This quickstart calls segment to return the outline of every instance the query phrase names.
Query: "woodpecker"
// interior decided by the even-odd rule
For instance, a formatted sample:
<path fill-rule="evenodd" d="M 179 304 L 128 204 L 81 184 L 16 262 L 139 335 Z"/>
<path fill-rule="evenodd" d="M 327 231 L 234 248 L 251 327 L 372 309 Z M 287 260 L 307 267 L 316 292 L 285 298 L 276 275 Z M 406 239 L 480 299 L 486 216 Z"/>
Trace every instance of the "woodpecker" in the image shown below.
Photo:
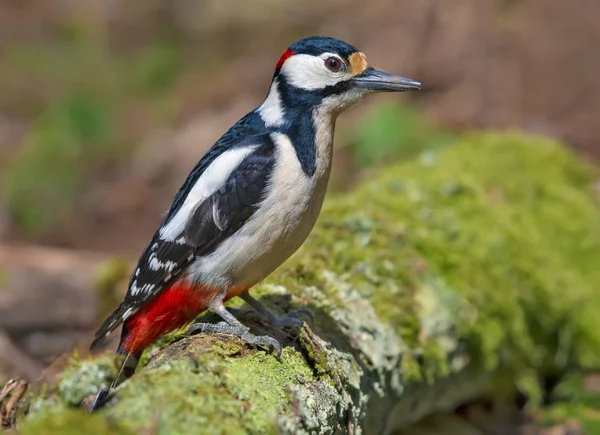
<path fill-rule="evenodd" d="M 125 356 L 119 374 L 110 387 L 99 392 L 91 410 L 100 408 L 108 399 L 109 391 L 132 375 L 143 350 L 163 334 L 185 325 L 209 308 L 223 320 L 217 324 L 197 323 L 190 326 L 189 333 L 199 332 L 233 334 L 250 344 L 274 348 L 279 356 L 282 348 L 274 337 L 253 335 L 223 304 L 237 295 L 275 327 L 303 323 L 299 318 L 289 315 L 278 318 L 250 295 L 249 289 L 275 270 L 301 246 L 311 231 L 320 212 L 331 170 L 334 127 L 337 115 L 370 93 L 378 91 L 400 92 L 421 89 L 421 83 L 372 68 L 364 54 L 352 45 L 330 37 L 311 37 L 294 42 L 279 58 L 267 96 L 263 103 L 232 126 L 208 151 L 195 166 L 178 192 L 170 209 L 142 255 L 131 277 L 127 293 L 123 301 L 99 328 L 91 345 L 93 350 L 116 328 L 123 325 L 117 353 Z"/>

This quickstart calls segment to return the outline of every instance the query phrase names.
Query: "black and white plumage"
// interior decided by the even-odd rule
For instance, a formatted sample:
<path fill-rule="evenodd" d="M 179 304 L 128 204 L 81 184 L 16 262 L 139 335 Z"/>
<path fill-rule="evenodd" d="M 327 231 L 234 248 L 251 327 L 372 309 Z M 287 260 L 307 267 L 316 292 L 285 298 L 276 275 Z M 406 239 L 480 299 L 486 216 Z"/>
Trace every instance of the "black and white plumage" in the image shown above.
<path fill-rule="evenodd" d="M 223 301 L 243 293 L 272 272 L 300 247 L 310 232 L 319 214 L 325 193 L 331 167 L 334 124 L 339 113 L 373 91 L 401 91 L 420 88 L 420 83 L 378 71 L 370 67 L 363 53 L 349 44 L 332 38 L 314 37 L 295 42 L 281 56 L 265 101 L 228 130 L 199 161 L 181 187 L 166 217 L 148 245 L 132 275 L 126 298 L 98 330 L 92 348 L 120 324 L 125 323 L 119 352 L 136 356 L 157 336 L 200 313 L 186 307 L 180 309 L 173 306 L 174 295 L 168 296 L 173 286 L 183 283 L 189 291 L 186 295 L 197 310 L 212 308 L 231 326 L 233 332 L 254 343 L 264 343 L 239 329 L 241 325 L 223 307 Z M 245 300 L 265 314 L 261 305 L 246 294 Z M 183 306 L 187 302 L 177 293 Z"/>
<path fill-rule="evenodd" d="M 228 151 L 221 153 L 219 158 L 212 158 L 208 155 L 200 161 L 179 192 L 171 209 L 159 229 L 142 255 L 131 278 L 127 294 L 123 302 L 99 330 L 93 345 L 103 338 L 174 281 L 199 258 L 214 251 L 217 246 L 233 234 L 253 215 L 261 200 L 274 164 L 274 145 L 268 135 L 252 137 L 252 145 L 245 145 L 242 140 Z M 209 182 L 202 180 L 202 166 L 206 164 L 205 158 L 211 160 L 211 170 L 205 176 Z M 215 180 L 219 181 L 212 188 L 209 183 Z M 195 184 L 190 182 L 194 176 Z M 105 329 L 104 335 L 99 333 Z M 235 170 L 230 169 L 235 165 Z"/>

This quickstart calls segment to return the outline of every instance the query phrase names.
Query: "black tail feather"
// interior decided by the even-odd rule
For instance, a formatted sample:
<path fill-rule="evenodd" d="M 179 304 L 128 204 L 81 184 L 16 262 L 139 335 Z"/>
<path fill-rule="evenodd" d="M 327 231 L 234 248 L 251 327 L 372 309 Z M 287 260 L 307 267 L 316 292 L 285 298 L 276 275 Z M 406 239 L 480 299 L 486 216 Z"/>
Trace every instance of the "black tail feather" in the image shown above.
<path fill-rule="evenodd" d="M 129 331 L 124 325 L 119 346 L 117 350 L 117 354 L 125 356 L 118 373 L 116 377 L 108 388 L 102 388 L 97 394 L 93 404 L 90 409 L 90 412 L 96 411 L 104 406 L 110 398 L 110 392 L 133 375 L 143 352 L 129 353 L 123 349 L 123 344 L 127 338 Z"/>
<path fill-rule="evenodd" d="M 109 396 L 110 388 L 102 388 L 97 394 L 95 399 L 90 409 L 90 412 L 93 412 L 101 408 L 105 405 L 108 400 Z"/>
<path fill-rule="evenodd" d="M 124 313 L 127 312 L 127 308 L 124 304 L 120 304 L 101 325 L 96 332 L 93 340 L 90 346 L 90 350 L 93 350 L 103 342 L 111 332 L 117 328 L 125 320 Z M 123 335 L 122 333 L 121 344 L 123 343 Z"/>

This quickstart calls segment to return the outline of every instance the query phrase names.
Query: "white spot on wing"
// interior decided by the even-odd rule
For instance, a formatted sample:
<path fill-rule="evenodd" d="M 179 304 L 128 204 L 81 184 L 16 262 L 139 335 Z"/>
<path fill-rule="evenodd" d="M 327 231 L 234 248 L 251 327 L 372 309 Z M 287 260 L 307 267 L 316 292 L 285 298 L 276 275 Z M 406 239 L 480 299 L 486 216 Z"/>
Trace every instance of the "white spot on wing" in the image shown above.
<path fill-rule="evenodd" d="M 130 308 L 126 310 L 122 317 L 123 321 L 124 320 L 128 319 L 133 312 L 133 308 Z"/>
<path fill-rule="evenodd" d="M 141 287 L 137 285 L 137 280 L 131 284 L 130 290 L 130 294 L 133 296 L 137 296 L 139 294 L 143 294 L 151 292 L 156 286 L 153 284 L 145 284 L 141 286 Z"/>
<path fill-rule="evenodd" d="M 196 206 L 202 201 L 215 192 L 222 186 L 229 176 L 249 154 L 253 151 L 255 147 L 244 147 L 226 151 L 216 158 L 202 174 L 188 193 L 184 202 L 180 208 L 167 224 L 161 228 L 159 232 L 162 240 L 169 241 L 173 241 L 178 238 L 184 230 L 186 223 Z"/>
<path fill-rule="evenodd" d="M 273 126 L 277 127 L 283 125 L 285 112 L 282 106 L 279 92 L 277 88 L 278 84 L 277 80 L 274 80 L 271 86 L 270 90 L 266 99 L 258 109 L 260 115 L 268 128 Z"/>
<path fill-rule="evenodd" d="M 220 231 L 223 231 L 223 227 L 221 223 L 220 224 L 219 211 L 217 207 L 217 204 L 213 204 L 212 209 L 212 214 L 213 220 L 215 224 Z"/>
<path fill-rule="evenodd" d="M 154 271 L 158 271 L 162 269 L 166 270 L 171 273 L 177 265 L 177 263 L 168 260 L 166 261 L 160 261 L 154 252 L 149 259 L 149 268 Z"/>
<path fill-rule="evenodd" d="M 130 293 L 132 296 L 136 296 L 137 295 L 139 290 L 140 290 L 138 286 L 137 285 L 137 280 L 136 280 L 132 282 L 130 289 Z"/>

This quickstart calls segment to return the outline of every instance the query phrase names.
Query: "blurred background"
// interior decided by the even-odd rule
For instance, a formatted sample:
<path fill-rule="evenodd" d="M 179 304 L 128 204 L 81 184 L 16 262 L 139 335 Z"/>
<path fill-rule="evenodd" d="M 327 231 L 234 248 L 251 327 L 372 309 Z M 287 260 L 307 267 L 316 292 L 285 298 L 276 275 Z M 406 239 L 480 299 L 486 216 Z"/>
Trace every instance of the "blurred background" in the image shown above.
<path fill-rule="evenodd" d="M 600 160 L 600 2 L 591 0 L 466 0 L 441 2 L 434 0 L 248 0 L 243 2 L 231 0 L 3 0 L 0 4 L 0 382 L 17 374 L 34 380 L 59 355 L 77 349 L 84 353 L 99 318 L 114 307 L 123 293 L 131 262 L 137 258 L 191 167 L 231 124 L 258 105 L 266 94 L 276 60 L 289 44 L 300 38 L 317 34 L 337 37 L 361 48 L 375 66 L 423 82 L 423 91 L 403 96 L 378 96 L 343 116 L 338 123 L 332 190 L 345 191 L 384 161 L 407 158 L 429 147 L 446 147 L 457 133 L 475 128 L 516 129 L 558 137 L 590 160 Z"/>

